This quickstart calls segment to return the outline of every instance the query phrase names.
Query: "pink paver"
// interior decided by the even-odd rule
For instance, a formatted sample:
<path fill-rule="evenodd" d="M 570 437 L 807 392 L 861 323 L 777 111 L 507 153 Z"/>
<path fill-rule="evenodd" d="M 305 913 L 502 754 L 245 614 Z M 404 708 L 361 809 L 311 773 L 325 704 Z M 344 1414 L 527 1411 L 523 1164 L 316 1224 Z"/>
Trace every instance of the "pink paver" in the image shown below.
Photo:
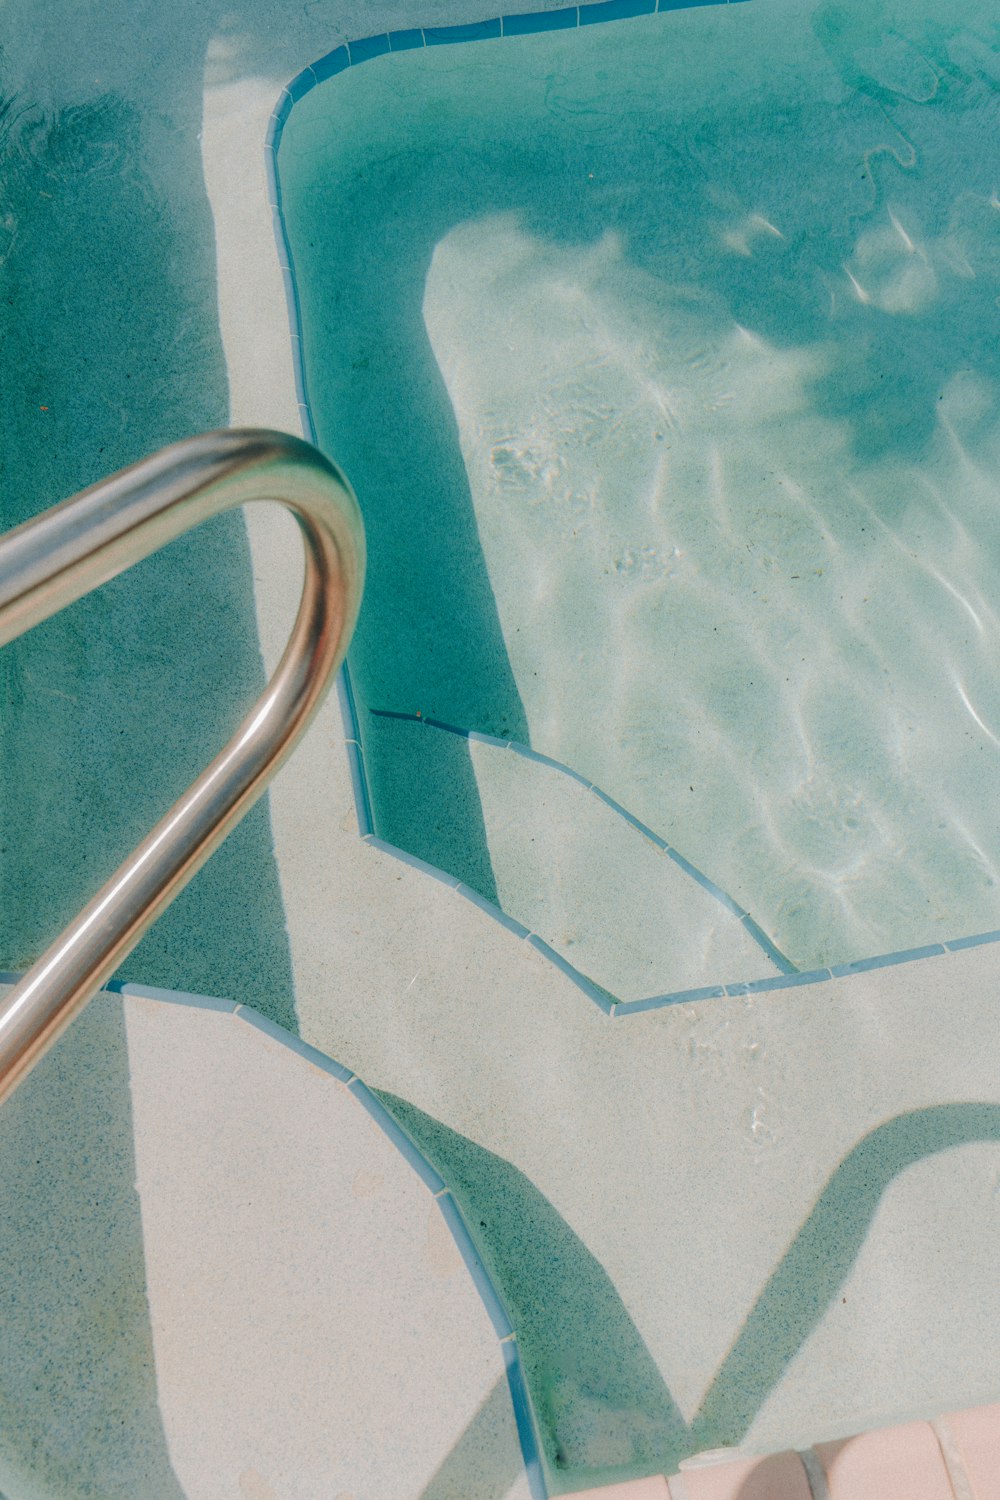
<path fill-rule="evenodd" d="M 761 1458 L 741 1459 L 682 1471 L 680 1483 L 673 1479 L 670 1485 L 683 1493 L 683 1500 L 812 1500 L 806 1472 L 797 1453 L 786 1452 Z"/>
<path fill-rule="evenodd" d="M 666 1479 L 659 1476 L 653 1477 L 586 1491 L 564 1496 L 562 1500 L 671 1500 Z"/>
<path fill-rule="evenodd" d="M 831 1500 L 955 1500 L 936 1434 L 928 1423 L 917 1422 L 882 1429 L 839 1441 L 817 1444 L 814 1450 L 826 1475 Z"/>
<path fill-rule="evenodd" d="M 974 1500 L 1000 1500 L 1000 1405 L 992 1405 L 948 1414 L 941 1418 L 939 1424 L 951 1438 L 961 1460 Z"/>

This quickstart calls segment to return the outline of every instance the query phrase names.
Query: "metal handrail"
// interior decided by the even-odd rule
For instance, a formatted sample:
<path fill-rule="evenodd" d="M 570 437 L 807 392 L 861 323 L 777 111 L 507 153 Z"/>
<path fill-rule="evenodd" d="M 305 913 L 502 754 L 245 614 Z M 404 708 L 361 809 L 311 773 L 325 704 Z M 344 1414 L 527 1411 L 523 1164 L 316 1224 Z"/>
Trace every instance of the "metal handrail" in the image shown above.
<path fill-rule="evenodd" d="M 346 480 L 315 449 L 293 437 L 269 431 L 220 431 L 179 443 L 85 490 L 0 538 L 0 646 L 10 641 L 211 516 L 251 501 L 279 501 L 292 511 L 304 536 L 305 572 L 299 611 L 284 654 L 267 688 L 228 744 L 0 1005 L 0 1101 L 9 1095 L 259 796 L 317 711 L 347 646 L 357 615 L 363 583 L 365 552 L 360 512 Z"/>

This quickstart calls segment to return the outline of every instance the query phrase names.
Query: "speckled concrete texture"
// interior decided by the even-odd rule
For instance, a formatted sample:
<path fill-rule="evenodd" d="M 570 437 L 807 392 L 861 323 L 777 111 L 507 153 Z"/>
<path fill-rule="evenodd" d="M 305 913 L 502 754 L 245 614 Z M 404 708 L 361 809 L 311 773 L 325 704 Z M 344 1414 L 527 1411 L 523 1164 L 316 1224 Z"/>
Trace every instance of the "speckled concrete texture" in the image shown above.
<path fill-rule="evenodd" d="M 522 1468 L 497 1339 L 434 1198 L 346 1087 L 239 1017 L 129 998 L 126 1017 L 138 1189 L 160 1409 L 173 1465 L 187 1496 L 315 1500 L 317 1494 L 421 1496 L 453 1494 L 440 1472 L 462 1439 L 482 1461 L 481 1487 L 505 1495 Z"/>
<path fill-rule="evenodd" d="M 315 1500 L 316 1495 L 391 1496 L 406 1500 L 530 1500 L 501 1346 L 433 1194 L 344 1083 L 229 1007 L 101 994 L 0 1113 L 4 1290 L 0 1402 L 9 1416 L 0 1435 L 0 1484 L 9 1500 Z"/>

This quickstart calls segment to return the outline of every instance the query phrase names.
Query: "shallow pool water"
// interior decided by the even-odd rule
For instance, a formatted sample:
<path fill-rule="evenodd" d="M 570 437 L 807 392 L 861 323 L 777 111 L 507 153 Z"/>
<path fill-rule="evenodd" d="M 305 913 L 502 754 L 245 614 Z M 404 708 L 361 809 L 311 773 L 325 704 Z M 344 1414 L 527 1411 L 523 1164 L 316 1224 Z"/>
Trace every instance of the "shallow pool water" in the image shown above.
<path fill-rule="evenodd" d="M 380 58 L 315 90 L 294 109 L 279 164 L 303 310 L 306 367 L 321 441 L 342 457 L 363 502 L 375 560 L 353 664 L 379 831 L 521 913 L 539 896 L 538 848 L 547 855 L 543 907 L 574 880 L 574 832 L 535 805 L 502 807 L 521 839 L 491 836 L 497 792 L 454 735 L 401 732 L 370 710 L 402 712 L 527 743 L 595 782 L 732 896 L 797 968 L 806 969 L 997 927 L 1000 806 L 987 792 L 1000 765 L 997 301 L 1000 292 L 996 24 L 988 7 L 971 0 L 946 22 L 925 3 L 805 7 L 768 0 L 736 11 L 722 7 Z M 690 938 L 664 899 L 659 966 L 645 993 L 679 987 Z M 612 935 L 581 966 L 626 999 L 639 993 Z M 577 921 L 536 928 L 564 954 L 599 920 L 600 880 Z M 609 850 L 602 885 L 612 906 L 629 880 L 630 856 Z M 713 971 L 715 932 L 703 945 L 702 983 L 754 978 L 768 969 Z"/>

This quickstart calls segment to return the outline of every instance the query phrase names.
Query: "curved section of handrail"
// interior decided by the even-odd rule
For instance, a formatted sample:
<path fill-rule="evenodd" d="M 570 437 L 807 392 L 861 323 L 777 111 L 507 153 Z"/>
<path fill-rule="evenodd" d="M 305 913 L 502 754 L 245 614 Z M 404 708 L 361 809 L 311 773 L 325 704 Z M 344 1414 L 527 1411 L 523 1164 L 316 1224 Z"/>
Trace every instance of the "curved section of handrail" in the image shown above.
<path fill-rule="evenodd" d="M 0 1102 L 12 1091 L 260 795 L 316 712 L 344 655 L 359 609 L 365 562 L 363 527 L 353 492 L 334 466 L 303 441 L 274 431 L 233 431 L 211 433 L 180 443 L 76 495 L 0 539 L 0 645 L 5 644 L 208 518 L 251 501 L 277 501 L 292 511 L 303 535 L 305 568 L 301 602 L 288 644 L 268 687 L 228 744 L 0 1005 Z"/>

